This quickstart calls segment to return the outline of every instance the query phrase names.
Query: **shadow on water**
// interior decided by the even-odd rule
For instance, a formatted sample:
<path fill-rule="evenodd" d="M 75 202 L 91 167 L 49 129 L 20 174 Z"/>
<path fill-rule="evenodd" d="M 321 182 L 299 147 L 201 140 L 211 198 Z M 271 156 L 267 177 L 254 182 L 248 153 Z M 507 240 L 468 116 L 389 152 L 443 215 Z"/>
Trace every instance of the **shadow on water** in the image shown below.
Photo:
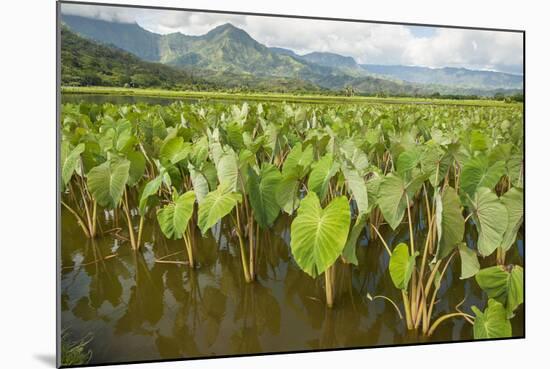
<path fill-rule="evenodd" d="M 171 259 L 185 260 L 183 241 L 165 240 L 152 218 L 147 222 L 144 231 L 145 244 L 141 252 L 132 252 L 123 232 L 115 233 L 112 218 L 103 214 L 100 223 L 105 235 L 95 240 L 87 240 L 70 214 L 62 212 L 62 328 L 70 329 L 72 336 L 78 338 L 93 333 L 93 339 L 88 347 L 94 352 L 90 363 L 106 363 L 120 361 L 132 361 L 331 348 L 372 346 L 431 341 L 443 341 L 472 339 L 472 327 L 462 319 L 449 320 L 440 326 L 430 339 L 410 334 L 391 304 L 381 299 L 366 300 L 367 293 L 387 296 L 401 305 L 399 292 L 393 285 L 388 270 L 389 258 L 383 247 L 365 231 L 358 242 L 358 267 L 337 263 L 336 284 L 336 304 L 333 309 L 325 308 L 323 278 L 313 279 L 299 269 L 292 258 L 289 247 L 290 219 L 285 216 L 279 217 L 271 232 L 261 234 L 258 257 L 258 281 L 248 285 L 243 278 L 238 249 L 231 239 L 230 225 L 223 223 L 216 225 L 206 237 L 195 234 L 198 268 L 193 270 L 184 265 L 155 263 L 155 259 L 174 254 Z M 461 309 L 468 311 L 472 305 L 485 306 L 486 299 L 473 280 L 460 280 L 460 262 L 454 262 L 443 280 L 438 302 L 435 306 L 435 316 L 452 311 L 465 299 Z M 402 226 L 395 233 L 382 226 L 383 235 L 391 245 L 408 240 L 408 231 Z M 523 242 L 521 236 L 507 260 L 512 263 L 523 264 Z M 512 321 L 514 336 L 523 335 L 523 306 Z M 475 227 L 468 224 L 466 240 L 470 243 L 477 238 Z M 482 260 L 482 266 L 494 264 L 494 260 Z M 423 228 L 420 213 L 417 229 Z"/>

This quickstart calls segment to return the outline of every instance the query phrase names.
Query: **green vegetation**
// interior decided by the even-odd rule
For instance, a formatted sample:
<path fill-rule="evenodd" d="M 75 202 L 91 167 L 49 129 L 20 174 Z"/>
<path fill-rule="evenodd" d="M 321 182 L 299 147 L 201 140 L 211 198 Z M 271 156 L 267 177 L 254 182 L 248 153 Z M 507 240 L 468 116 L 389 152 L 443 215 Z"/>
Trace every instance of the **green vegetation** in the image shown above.
<path fill-rule="evenodd" d="M 122 96 L 137 96 L 179 99 L 183 98 L 194 99 L 203 99 L 229 101 L 237 102 L 241 101 L 274 102 L 272 101 L 299 103 L 332 104 L 356 104 L 360 103 L 377 104 L 407 104 L 430 105 L 467 106 L 492 107 L 523 106 L 519 103 L 499 101 L 490 99 L 461 99 L 457 100 L 441 98 L 436 99 L 423 97 L 376 97 L 354 96 L 349 97 L 341 96 L 304 93 L 283 94 L 277 93 L 257 93 L 210 91 L 177 91 L 157 89 L 153 89 L 106 87 L 77 87 L 63 86 L 60 91 L 64 94 L 88 94 Z"/>
<path fill-rule="evenodd" d="M 68 366 L 83 365 L 88 364 L 92 356 L 92 352 L 86 348 L 91 341 L 93 337 L 88 337 L 75 342 L 76 341 L 72 341 L 67 331 L 64 331 L 61 336 L 61 366 Z"/>
<path fill-rule="evenodd" d="M 523 302 L 523 268 L 507 265 L 507 254 L 523 228 L 523 135 L 522 104 L 490 103 L 498 106 L 464 106 L 397 104 L 342 104 L 248 103 L 230 104 L 207 101 L 190 104 L 179 101 L 167 106 L 94 104 L 63 104 L 61 121 L 63 205 L 78 222 L 86 237 L 103 237 L 105 232 L 98 227 L 97 214 L 107 210 L 116 220 L 124 222 L 127 243 L 134 252 L 141 252 L 144 219 L 155 219 L 166 238 L 181 240 L 191 274 L 196 264 L 196 237 L 216 232 L 216 227 L 231 227 L 229 243 L 240 260 L 245 282 L 254 284 L 257 279 L 258 250 L 268 248 L 271 228 L 278 217 L 290 217 L 290 252 L 307 279 L 323 275 L 327 307 L 339 304 L 335 281 L 339 265 L 352 268 L 362 262 L 356 253 L 359 236 L 380 240 L 389 257 L 388 274 L 401 295 L 401 302 L 380 294 L 371 299 L 382 298 L 392 303 L 408 330 L 430 336 L 447 320 L 458 318 L 471 323 L 475 339 L 511 336 L 510 321 Z M 460 263 L 461 279 L 474 278 L 487 297 L 487 305 L 444 313 L 434 308 L 441 297 L 443 282 L 452 263 Z M 475 228 L 474 239 L 465 238 L 465 227 Z M 162 260 L 156 262 L 182 264 L 181 260 Z"/>
<path fill-rule="evenodd" d="M 156 63 L 146 62 L 127 52 L 97 44 L 78 36 L 63 26 L 61 32 L 61 81 L 64 86 L 95 86 L 144 87 L 177 88 L 184 89 L 190 86 L 204 84 L 200 79 L 194 78 L 188 73 Z"/>

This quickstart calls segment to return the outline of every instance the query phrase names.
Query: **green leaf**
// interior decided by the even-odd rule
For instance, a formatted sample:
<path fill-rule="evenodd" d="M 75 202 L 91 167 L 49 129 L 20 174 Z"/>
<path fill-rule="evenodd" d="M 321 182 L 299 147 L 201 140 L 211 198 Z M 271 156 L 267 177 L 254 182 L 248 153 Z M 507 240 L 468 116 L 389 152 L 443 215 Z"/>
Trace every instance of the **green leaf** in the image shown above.
<path fill-rule="evenodd" d="M 366 221 L 366 214 L 360 214 L 357 218 L 348 237 L 346 244 L 342 253 L 342 257 L 344 262 L 353 264 L 358 266 L 358 260 L 356 254 L 356 249 L 357 241 L 361 233 L 365 229 Z"/>
<path fill-rule="evenodd" d="M 496 194 L 487 188 L 480 188 L 476 193 L 474 199 L 471 203 L 471 209 L 478 233 L 478 239 L 477 246 L 478 250 L 482 256 L 487 256 L 492 254 L 502 243 L 504 233 L 505 233 L 508 221 L 508 216 L 506 208 L 500 201 Z"/>
<path fill-rule="evenodd" d="M 91 169 L 88 175 L 88 186 L 93 196 L 99 205 L 106 208 L 116 208 L 121 200 L 129 175 L 130 162 L 127 160 L 119 160 L 117 161 L 108 161 Z"/>
<path fill-rule="evenodd" d="M 483 151 L 487 150 L 488 146 L 489 138 L 484 134 L 478 130 L 475 130 L 471 132 L 470 143 L 470 147 L 472 151 Z"/>
<path fill-rule="evenodd" d="M 193 213 L 195 200 L 195 195 L 193 191 L 189 191 L 180 196 L 176 196 L 173 202 L 170 203 L 157 211 L 157 217 L 161 230 L 167 238 L 174 239 L 181 239 L 187 227 L 189 221 Z"/>
<path fill-rule="evenodd" d="M 301 179 L 308 173 L 309 167 L 313 161 L 313 149 L 310 144 L 302 151 L 302 143 L 297 143 L 291 150 L 287 156 L 286 160 L 284 161 L 282 174 L 285 176 L 289 175 L 293 175 L 299 179 Z"/>
<path fill-rule="evenodd" d="M 494 188 L 500 179 L 505 173 L 505 163 L 502 161 L 498 161 L 489 166 L 487 157 L 473 157 L 463 167 L 460 179 L 460 191 L 465 195 L 472 197 L 479 188 L 486 187 L 490 189 Z"/>
<path fill-rule="evenodd" d="M 125 156 L 130 162 L 129 177 L 127 183 L 129 187 L 133 186 L 140 181 L 145 172 L 146 161 L 144 156 L 141 152 L 137 151 L 131 151 Z"/>
<path fill-rule="evenodd" d="M 341 254 L 346 243 L 351 219 L 348 201 L 344 196 L 336 197 L 323 210 L 315 192 L 309 192 L 307 196 L 301 201 L 298 213 L 291 225 L 291 239 L 290 244 L 293 255 L 297 263 L 308 275 L 315 277 L 323 272 L 334 263 Z"/>
<path fill-rule="evenodd" d="M 161 174 L 147 183 L 144 188 L 141 194 L 139 202 L 139 211 L 141 216 L 145 215 L 147 209 L 148 199 L 153 195 L 157 193 L 162 183 L 162 179 L 163 175 Z"/>
<path fill-rule="evenodd" d="M 376 176 L 369 179 L 366 186 L 367 188 L 368 200 L 368 204 L 367 213 L 370 213 L 375 206 L 377 206 L 378 199 L 379 193 L 379 188 L 383 178 L 381 177 Z"/>
<path fill-rule="evenodd" d="M 189 162 L 188 168 L 190 175 L 191 180 L 196 197 L 199 204 L 202 202 L 209 192 L 209 184 L 206 176 L 201 172 L 195 169 L 195 167 Z"/>
<path fill-rule="evenodd" d="M 393 174 L 390 174 L 383 178 L 379 188 L 378 199 L 378 205 L 385 219 L 392 229 L 394 230 L 398 227 L 402 220 L 407 206 L 406 196 L 406 189 L 404 181 L 399 177 Z"/>
<path fill-rule="evenodd" d="M 409 249 L 408 245 L 403 242 L 396 246 L 392 252 L 389 263 L 389 270 L 392 281 L 397 289 L 406 290 L 414 269 L 415 259 L 418 254 L 418 252 L 411 256 L 409 253 Z"/>
<path fill-rule="evenodd" d="M 221 156 L 221 157 L 216 168 L 219 182 L 228 184 L 232 191 L 236 191 L 238 187 L 239 170 L 238 159 L 235 153 L 231 150 L 229 150 Z"/>
<path fill-rule="evenodd" d="M 333 161 L 333 158 L 331 154 L 326 154 L 317 162 L 312 165 L 312 169 L 309 175 L 308 182 L 308 190 L 316 193 L 320 199 L 320 201 L 323 201 L 327 193 L 330 181 L 336 172 L 338 167 Z"/>
<path fill-rule="evenodd" d="M 461 274 L 460 279 L 466 279 L 471 277 L 477 274 L 480 268 L 480 265 L 477 256 L 476 252 L 468 247 L 465 243 L 461 243 L 458 248 L 461 260 Z"/>
<path fill-rule="evenodd" d="M 85 148 L 85 144 L 79 144 L 73 149 L 69 152 L 69 143 L 65 141 L 61 146 L 61 159 L 62 177 L 63 185 L 65 186 L 68 184 L 80 161 L 80 155 L 84 152 Z"/>
<path fill-rule="evenodd" d="M 167 160 L 173 164 L 176 164 L 181 161 L 187 158 L 192 148 L 190 143 L 185 143 L 182 137 L 173 137 L 164 142 L 160 150 L 159 157 L 163 159 Z"/>
<path fill-rule="evenodd" d="M 369 210 L 369 201 L 367 187 L 366 183 L 364 179 L 357 170 L 349 168 L 346 166 L 342 166 L 342 172 L 346 181 L 348 187 L 356 202 L 359 214 L 367 214 Z"/>
<path fill-rule="evenodd" d="M 487 294 L 489 298 L 492 298 L 505 305 L 507 317 L 510 318 L 514 316 L 514 311 L 519 305 L 523 303 L 523 268 L 516 265 L 509 270 L 503 266 L 494 266 L 480 270 L 476 275 L 476 280 L 479 285 Z"/>
<path fill-rule="evenodd" d="M 437 254 L 437 259 L 441 260 L 445 257 L 463 240 L 465 228 L 464 219 L 462 215 L 462 210 L 459 198 L 455 191 L 452 187 L 447 187 L 444 191 L 442 197 L 438 192 L 435 197 L 436 211 L 436 221 L 438 244 Z"/>
<path fill-rule="evenodd" d="M 513 244 L 516 240 L 517 234 L 520 227 L 523 222 L 523 190 L 513 187 L 503 195 L 500 198 L 502 204 L 506 207 L 508 215 L 508 220 L 506 230 L 503 236 L 503 239 L 501 247 L 506 252 Z"/>
<path fill-rule="evenodd" d="M 488 306 L 483 313 L 476 306 L 471 306 L 476 316 L 473 328 L 475 339 L 489 339 L 511 337 L 512 333 L 512 327 L 510 321 L 507 319 L 505 310 L 502 304 L 497 301 L 490 299 L 488 302 Z"/>
<path fill-rule="evenodd" d="M 408 174 L 420 163 L 420 159 L 421 157 L 420 152 L 415 148 L 413 148 L 408 150 L 401 153 L 398 158 L 396 164 L 397 169 L 397 173 L 403 178 L 407 178 Z"/>
<path fill-rule="evenodd" d="M 346 160 L 349 165 L 353 168 L 361 175 L 365 174 L 365 172 L 369 165 L 367 155 L 359 148 L 357 146 L 352 139 L 348 139 L 343 142 L 340 148 L 340 152 L 343 153 Z"/>
<path fill-rule="evenodd" d="M 250 203 L 253 209 L 254 218 L 261 228 L 266 228 L 271 226 L 280 212 L 280 208 L 276 200 L 276 191 L 278 186 L 281 181 L 281 175 L 278 169 L 270 164 L 262 166 L 259 177 L 250 167 L 248 178 L 248 190 Z"/>
<path fill-rule="evenodd" d="M 200 204 L 199 202 L 198 221 L 198 225 L 204 235 L 213 226 L 224 217 L 231 212 L 234 207 L 243 199 L 240 193 L 232 192 L 230 185 L 226 183 L 221 183 L 215 191 L 209 192 Z"/>
<path fill-rule="evenodd" d="M 298 192 L 299 180 L 292 174 L 288 175 L 283 176 L 280 182 L 277 187 L 276 194 L 276 200 L 281 209 L 287 213 L 287 214 L 291 215 L 298 206 L 300 202 L 298 196 Z"/>

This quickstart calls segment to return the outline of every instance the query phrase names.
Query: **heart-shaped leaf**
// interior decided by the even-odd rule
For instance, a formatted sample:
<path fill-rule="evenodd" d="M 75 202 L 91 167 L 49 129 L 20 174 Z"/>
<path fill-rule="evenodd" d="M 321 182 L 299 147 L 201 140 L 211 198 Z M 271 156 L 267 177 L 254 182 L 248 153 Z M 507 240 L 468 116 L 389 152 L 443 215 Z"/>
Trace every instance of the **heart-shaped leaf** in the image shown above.
<path fill-rule="evenodd" d="M 502 304 L 497 301 L 490 299 L 487 307 L 483 313 L 476 306 L 471 306 L 476 316 L 473 328 L 475 339 L 489 339 L 511 337 L 512 333 L 512 329 L 510 321 L 506 317 L 506 312 Z"/>
<path fill-rule="evenodd" d="M 195 200 L 195 195 L 193 191 L 189 191 L 180 196 L 175 195 L 173 202 L 172 202 L 157 211 L 157 217 L 160 227 L 165 236 L 171 239 L 181 239 L 186 229 L 193 212 Z"/>
<path fill-rule="evenodd" d="M 470 206 L 478 233 L 478 239 L 477 246 L 478 250 L 482 256 L 487 256 L 492 254 L 502 243 L 503 237 L 507 227 L 508 221 L 508 214 L 505 206 L 502 204 L 497 195 L 487 188 L 481 187 L 476 193 L 474 199 L 470 202 Z"/>
<path fill-rule="evenodd" d="M 351 219 L 348 201 L 344 196 L 337 197 L 330 202 L 325 209 L 321 208 L 320 202 L 315 192 L 309 192 L 307 196 L 301 201 L 298 213 L 291 225 L 291 239 L 290 244 L 293 256 L 301 269 L 314 278 L 323 272 L 334 263 L 341 254 L 346 243 Z"/>
<path fill-rule="evenodd" d="M 401 243 L 395 247 L 390 257 L 389 266 L 389 270 L 391 278 L 396 288 L 403 290 L 406 290 L 414 269 L 415 259 L 418 254 L 416 251 L 414 255 L 410 255 L 408 245 L 404 243 Z"/>
<path fill-rule="evenodd" d="M 263 229 L 271 226 L 280 212 L 280 208 L 276 200 L 276 191 L 281 180 L 281 175 L 278 169 L 270 163 L 262 166 L 259 176 L 250 167 L 248 171 L 248 190 L 250 203 L 254 211 L 254 217 L 257 222 Z"/>
<path fill-rule="evenodd" d="M 209 193 L 208 194 L 199 205 L 198 218 L 198 224 L 201 231 L 204 234 L 214 225 L 224 217 L 231 212 L 234 207 L 243 199 L 240 193 L 232 192 L 230 184 L 225 183 L 221 183 L 216 190 Z"/>
<path fill-rule="evenodd" d="M 93 196 L 99 205 L 106 208 L 116 208 L 120 201 L 129 177 L 130 162 L 127 160 L 118 160 L 116 161 L 108 161 L 91 169 L 88 175 L 88 186 Z"/>

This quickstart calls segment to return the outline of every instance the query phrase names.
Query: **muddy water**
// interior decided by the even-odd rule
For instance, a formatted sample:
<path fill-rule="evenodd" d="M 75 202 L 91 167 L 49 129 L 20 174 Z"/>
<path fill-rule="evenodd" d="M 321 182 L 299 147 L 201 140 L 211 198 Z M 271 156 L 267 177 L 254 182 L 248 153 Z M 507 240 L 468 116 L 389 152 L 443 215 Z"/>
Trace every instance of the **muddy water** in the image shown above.
<path fill-rule="evenodd" d="M 358 247 L 359 267 L 337 264 L 336 305 L 332 310 L 325 308 L 323 278 L 313 279 L 299 269 L 292 258 L 289 246 L 290 218 L 281 215 L 271 232 L 263 235 L 259 249 L 258 281 L 248 285 L 244 279 L 237 246 L 230 238 L 230 227 L 226 224 L 219 224 L 205 237 L 195 234 L 196 251 L 199 267 L 193 271 L 184 265 L 155 263 L 155 259 L 186 260 L 183 242 L 166 240 L 152 219 L 147 220 L 144 232 L 145 245 L 140 253 L 132 252 L 123 232 L 110 231 L 117 226 L 110 216 L 102 216 L 100 222 L 104 235 L 94 241 L 86 239 L 70 214 L 62 212 L 62 279 L 61 288 L 62 328 L 69 330 L 74 338 L 81 338 L 90 334 L 94 337 L 89 346 L 93 353 L 91 364 L 226 355 L 388 345 L 419 342 L 455 341 L 472 339 L 472 326 L 463 319 L 449 320 L 438 328 L 434 336 L 428 338 L 409 334 L 392 305 L 381 299 L 370 301 L 365 298 L 367 294 L 389 296 L 401 306 L 400 293 L 393 287 L 388 270 L 389 258 L 379 241 L 371 240 L 367 231 L 362 235 Z M 443 279 L 434 316 L 453 311 L 466 296 L 462 309 L 468 312 L 471 305 L 485 306 L 486 299 L 473 280 L 460 281 L 460 263 L 457 257 Z M 386 239 L 391 246 L 408 239 L 407 226 L 402 226 L 395 233 L 381 227 Z M 509 253 L 508 262 L 523 264 L 523 243 L 520 238 Z M 523 305 L 512 322 L 514 337 L 523 335 Z M 469 224 L 466 239 L 471 243 L 476 237 L 474 228 Z M 415 232 L 422 234 L 423 222 L 419 220 Z M 491 265 L 495 260 L 483 260 L 482 265 Z M 118 227 L 125 227 L 121 217 Z"/>

